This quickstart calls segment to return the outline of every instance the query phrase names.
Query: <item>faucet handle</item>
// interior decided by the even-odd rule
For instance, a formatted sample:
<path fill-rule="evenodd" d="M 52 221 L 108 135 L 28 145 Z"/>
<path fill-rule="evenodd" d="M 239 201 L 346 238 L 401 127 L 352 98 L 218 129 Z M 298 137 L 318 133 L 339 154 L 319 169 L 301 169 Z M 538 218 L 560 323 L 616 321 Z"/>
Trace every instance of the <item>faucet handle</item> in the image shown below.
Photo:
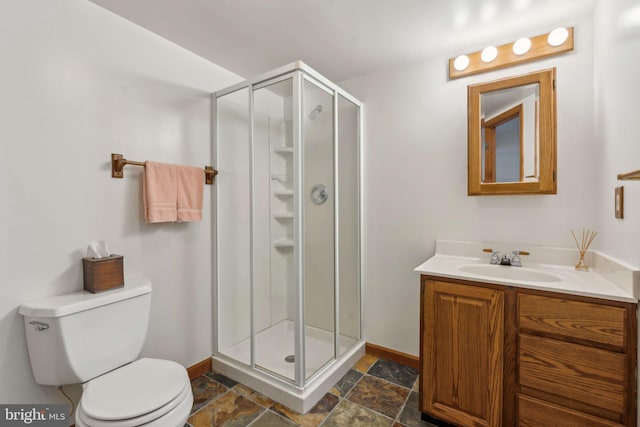
<path fill-rule="evenodd" d="M 520 267 L 522 266 L 520 256 L 519 257 L 520 254 L 524 255 L 528 255 L 528 252 L 513 250 L 515 251 L 512 251 L 511 265 L 514 266 Z"/>
<path fill-rule="evenodd" d="M 491 253 L 492 255 L 491 254 L 490 264 L 498 264 L 500 263 L 499 252 L 500 251 L 494 250 L 491 248 L 483 248 L 482 251 L 487 253 Z"/>

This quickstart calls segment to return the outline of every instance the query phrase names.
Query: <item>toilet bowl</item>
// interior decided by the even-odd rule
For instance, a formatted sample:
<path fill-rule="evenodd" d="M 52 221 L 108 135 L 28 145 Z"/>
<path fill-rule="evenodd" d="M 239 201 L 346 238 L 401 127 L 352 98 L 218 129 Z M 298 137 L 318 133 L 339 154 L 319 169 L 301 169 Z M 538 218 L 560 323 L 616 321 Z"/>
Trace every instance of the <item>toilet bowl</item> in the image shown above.
<path fill-rule="evenodd" d="M 84 291 L 79 291 L 26 303 L 18 310 L 24 317 L 30 361 L 37 384 L 57 386 L 83 383 L 83 392 L 75 414 L 76 427 L 183 427 L 188 417 L 193 403 L 193 396 L 187 370 L 174 361 L 151 358 L 136 359 L 140 353 L 147 332 L 151 297 L 151 283 L 146 279 L 127 282 L 124 288 L 94 294 Z"/>

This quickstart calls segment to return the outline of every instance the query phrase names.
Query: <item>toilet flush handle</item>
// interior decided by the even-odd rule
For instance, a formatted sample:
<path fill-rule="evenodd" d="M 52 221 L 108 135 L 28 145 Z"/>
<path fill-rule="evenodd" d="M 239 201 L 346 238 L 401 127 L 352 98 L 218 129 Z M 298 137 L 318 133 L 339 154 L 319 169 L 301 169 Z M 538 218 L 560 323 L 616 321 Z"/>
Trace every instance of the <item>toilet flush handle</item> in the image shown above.
<path fill-rule="evenodd" d="M 37 321 L 32 321 L 28 323 L 31 324 L 35 326 L 38 331 L 43 331 L 49 329 L 49 324 L 43 322 Z"/>

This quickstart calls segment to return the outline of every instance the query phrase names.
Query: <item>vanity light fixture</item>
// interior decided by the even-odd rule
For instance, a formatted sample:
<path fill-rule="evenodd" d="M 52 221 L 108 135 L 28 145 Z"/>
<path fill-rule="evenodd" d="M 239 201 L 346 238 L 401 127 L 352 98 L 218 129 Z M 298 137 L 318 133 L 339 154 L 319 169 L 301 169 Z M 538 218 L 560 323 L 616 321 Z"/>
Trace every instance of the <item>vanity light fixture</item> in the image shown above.
<path fill-rule="evenodd" d="M 574 30 L 572 26 L 568 28 L 558 28 L 548 33 L 529 38 L 523 37 L 514 42 L 495 47 L 490 45 L 481 51 L 465 54 L 449 59 L 449 78 L 452 79 L 494 70 L 559 54 L 574 50 Z"/>
<path fill-rule="evenodd" d="M 512 49 L 514 54 L 518 55 L 519 56 L 523 55 L 529 51 L 531 47 L 531 41 L 529 38 L 523 37 L 514 42 Z"/>
<path fill-rule="evenodd" d="M 494 46 L 488 46 L 483 49 L 481 53 L 481 60 L 486 63 L 489 63 L 496 59 L 498 52 L 496 47 Z"/>
<path fill-rule="evenodd" d="M 563 27 L 559 27 L 550 32 L 547 38 L 547 41 L 550 46 L 559 46 L 563 44 L 567 39 L 569 37 L 569 33 L 567 29 Z"/>
<path fill-rule="evenodd" d="M 466 55 L 461 55 L 456 58 L 455 59 L 453 66 L 458 71 L 462 71 L 466 69 L 469 65 L 469 57 Z"/>

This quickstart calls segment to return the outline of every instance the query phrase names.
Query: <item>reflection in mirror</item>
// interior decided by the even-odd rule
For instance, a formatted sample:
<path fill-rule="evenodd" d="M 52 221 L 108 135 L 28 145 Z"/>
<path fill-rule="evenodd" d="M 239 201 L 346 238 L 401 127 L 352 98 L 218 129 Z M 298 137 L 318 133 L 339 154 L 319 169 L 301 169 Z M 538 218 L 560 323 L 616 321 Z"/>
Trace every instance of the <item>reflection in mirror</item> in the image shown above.
<path fill-rule="evenodd" d="M 480 102 L 482 122 L 482 175 L 484 183 L 532 181 L 538 180 L 537 170 L 538 134 L 538 116 L 539 84 L 529 85 L 483 93 Z"/>
<path fill-rule="evenodd" d="M 555 68 L 531 74 L 468 86 L 469 117 L 468 122 L 468 195 L 505 194 L 556 194 L 556 134 L 555 89 L 554 85 Z"/>

